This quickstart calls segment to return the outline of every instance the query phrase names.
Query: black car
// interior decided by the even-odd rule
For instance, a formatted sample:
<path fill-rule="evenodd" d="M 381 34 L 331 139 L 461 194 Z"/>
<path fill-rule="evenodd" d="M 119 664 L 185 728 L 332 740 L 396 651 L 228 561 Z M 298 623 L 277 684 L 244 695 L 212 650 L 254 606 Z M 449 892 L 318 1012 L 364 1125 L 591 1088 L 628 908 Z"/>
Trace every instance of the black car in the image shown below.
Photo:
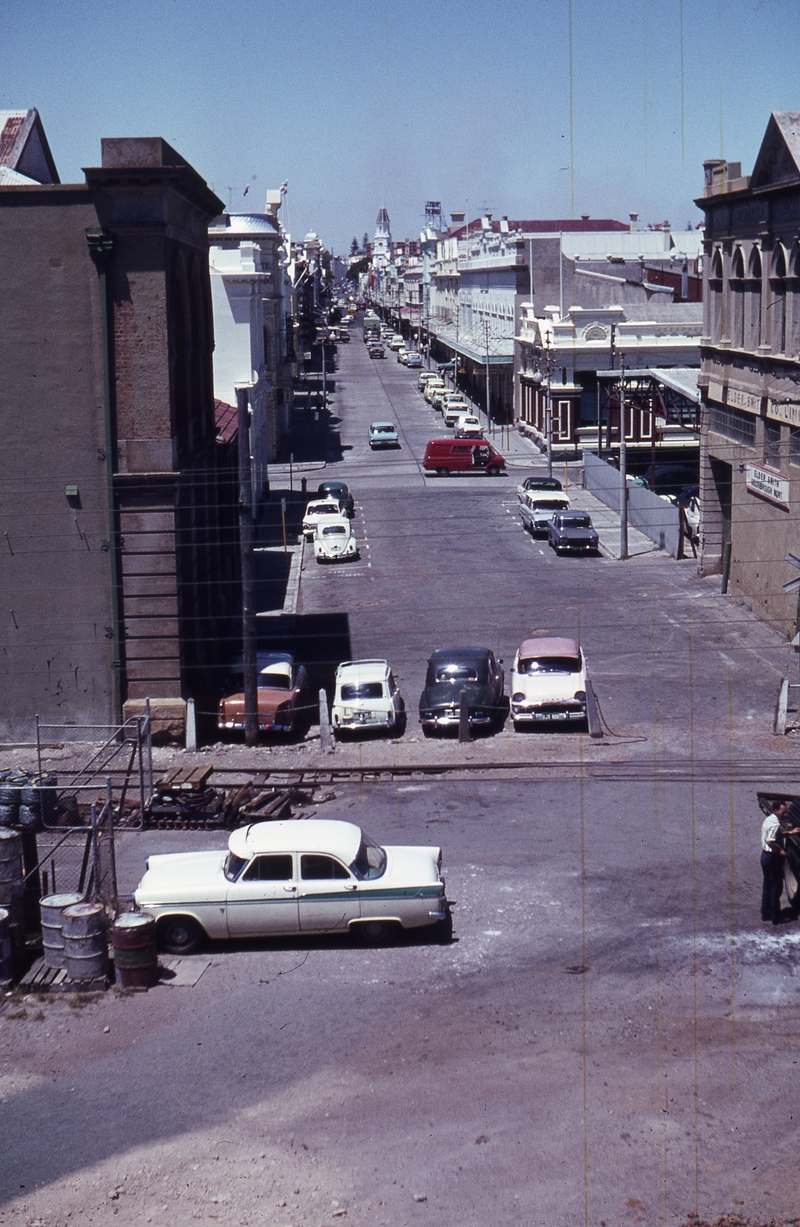
<path fill-rule="evenodd" d="M 505 714 L 504 677 L 501 660 L 497 660 L 491 650 L 485 648 L 470 647 L 438 650 L 429 658 L 425 686 L 419 701 L 419 715 L 424 735 L 429 736 L 435 731 L 459 728 L 461 692 L 466 690 L 470 728 L 484 728 L 500 725 Z"/>
<path fill-rule="evenodd" d="M 558 555 L 562 552 L 583 553 L 592 553 L 598 551 L 599 541 L 598 534 L 592 525 L 591 518 L 587 513 L 569 510 L 554 513 L 547 526 L 547 535 L 548 543 Z"/>
<path fill-rule="evenodd" d="M 331 480 L 319 484 L 317 491 L 317 498 L 321 499 L 328 498 L 335 498 L 339 503 L 340 507 L 351 519 L 354 514 L 354 499 L 345 482 Z"/>

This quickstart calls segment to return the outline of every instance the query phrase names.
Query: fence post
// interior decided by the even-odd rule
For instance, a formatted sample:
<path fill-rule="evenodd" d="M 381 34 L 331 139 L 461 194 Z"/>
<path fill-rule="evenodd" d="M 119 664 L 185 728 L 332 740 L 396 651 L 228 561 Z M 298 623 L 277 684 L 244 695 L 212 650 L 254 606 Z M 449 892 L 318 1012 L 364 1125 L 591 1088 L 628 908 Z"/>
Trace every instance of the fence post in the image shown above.
<path fill-rule="evenodd" d="M 773 723 L 773 734 L 778 735 L 784 735 L 786 730 L 788 707 L 788 696 L 789 684 L 788 677 L 784 677 L 782 680 L 777 701 Z"/>
<path fill-rule="evenodd" d="M 108 818 L 109 858 L 109 864 L 114 912 L 116 916 L 118 908 L 118 895 L 117 872 L 115 850 L 115 838 L 114 815 L 112 787 L 110 777 L 106 777 L 106 803 Z"/>
<path fill-rule="evenodd" d="M 327 753 L 333 753 L 333 748 L 328 707 L 327 695 L 325 689 L 320 689 L 319 694 L 319 716 L 320 738 L 321 749 Z"/>
<path fill-rule="evenodd" d="M 186 752 L 196 752 L 197 748 L 196 717 L 195 702 L 194 698 L 187 699 L 186 727 L 185 746 Z"/>
<path fill-rule="evenodd" d="M 461 689 L 460 694 L 459 727 L 458 738 L 459 743 L 469 743 L 471 740 L 471 735 L 469 723 L 469 710 L 468 695 L 466 689 Z"/>
<path fill-rule="evenodd" d="M 142 823 L 144 826 L 145 796 L 145 785 L 143 755 L 143 717 L 136 716 L 137 734 L 137 749 L 139 784 L 139 791 L 140 811 Z"/>
<path fill-rule="evenodd" d="M 148 696 L 145 700 L 146 722 L 145 728 L 147 757 L 147 797 L 148 801 L 153 798 L 153 775 L 152 752 L 152 726 L 150 706 L 150 700 Z"/>
<path fill-rule="evenodd" d="M 100 865 L 98 835 L 97 807 L 96 803 L 92 803 L 91 810 L 91 844 L 92 868 L 90 876 L 90 883 L 93 889 L 89 892 L 96 898 L 100 895 Z"/>

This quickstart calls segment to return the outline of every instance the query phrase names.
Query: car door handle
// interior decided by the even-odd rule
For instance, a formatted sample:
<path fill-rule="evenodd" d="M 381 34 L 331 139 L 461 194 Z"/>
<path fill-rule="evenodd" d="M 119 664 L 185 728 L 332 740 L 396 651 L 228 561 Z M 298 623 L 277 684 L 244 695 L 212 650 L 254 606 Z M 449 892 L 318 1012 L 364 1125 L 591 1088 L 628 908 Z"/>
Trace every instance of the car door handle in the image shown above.
<path fill-rule="evenodd" d="M 295 885 L 284 885 L 283 889 L 288 892 L 296 892 L 297 888 Z"/>
<path fill-rule="evenodd" d="M 357 890 L 359 884 L 355 883 L 345 883 L 345 889 L 353 891 Z"/>

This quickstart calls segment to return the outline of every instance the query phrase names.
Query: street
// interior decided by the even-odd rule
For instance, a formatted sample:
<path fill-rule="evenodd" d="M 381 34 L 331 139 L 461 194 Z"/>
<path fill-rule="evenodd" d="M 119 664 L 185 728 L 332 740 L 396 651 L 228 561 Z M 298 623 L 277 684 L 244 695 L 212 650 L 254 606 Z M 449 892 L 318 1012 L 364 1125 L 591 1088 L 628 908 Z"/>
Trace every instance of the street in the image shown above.
<path fill-rule="evenodd" d="M 357 332 L 339 351 L 329 461 L 323 476 L 346 480 L 355 496 L 359 562 L 321 567 L 305 548 L 297 621 L 316 630 L 315 659 L 386 657 L 397 674 L 410 718 L 404 737 L 339 743 L 335 765 L 441 766 L 441 775 L 342 784 L 317 816 L 358 822 L 381 843 L 440 844 L 455 917 L 454 942 L 440 947 L 415 934 L 376 950 L 329 938 L 218 945 L 188 961 L 205 967 L 194 985 L 86 1000 L 9 1000 L 0 1018 L 3 1156 L 0 1222 L 54 1226 L 74 1222 L 269 1224 L 444 1224 L 448 1226 L 674 1224 L 736 1212 L 754 1223 L 796 1215 L 798 1057 L 797 923 L 765 927 L 759 919 L 759 785 L 799 791 L 793 739 L 771 737 L 771 716 L 780 679 L 797 661 L 775 633 L 719 592 L 719 577 L 699 580 L 694 562 L 643 549 L 625 563 L 611 557 L 561 558 L 521 529 L 516 484 L 544 463 L 532 446 L 519 438 L 494 440 L 509 461 L 508 476 L 426 477 L 420 465 L 426 441 L 447 432 L 416 389 L 416 374 L 390 359 L 370 360 Z M 424 741 L 416 714 L 428 656 L 436 647 L 489 646 L 504 661 L 507 691 L 514 650 L 530 632 L 574 636 L 584 647 L 607 729 L 601 741 L 569 731 L 517 733 L 510 726 L 463 746 L 452 737 Z M 118 851 L 124 890 L 133 889 L 149 852 L 225 846 L 225 832 L 123 833 Z M 303 743 L 252 752 L 291 765 L 322 760 L 315 729 Z M 375 418 L 396 422 L 401 449 L 371 453 L 366 432 Z M 576 506 L 595 510 L 569 471 Z"/>

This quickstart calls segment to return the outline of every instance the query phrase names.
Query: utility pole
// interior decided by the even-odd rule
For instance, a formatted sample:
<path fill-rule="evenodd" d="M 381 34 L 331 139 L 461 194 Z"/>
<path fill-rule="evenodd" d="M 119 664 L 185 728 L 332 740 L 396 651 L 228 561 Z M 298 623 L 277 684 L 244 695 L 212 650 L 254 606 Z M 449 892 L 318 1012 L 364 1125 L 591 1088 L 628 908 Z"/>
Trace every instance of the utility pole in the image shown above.
<path fill-rule="evenodd" d="M 494 429 L 491 417 L 491 397 L 490 374 L 489 351 L 489 325 L 488 320 L 484 320 L 485 334 L 485 348 L 486 358 L 485 362 L 486 376 L 486 402 L 487 424 L 489 427 L 493 438 L 494 436 Z"/>
<path fill-rule="evenodd" d="M 547 466 L 547 476 L 552 478 L 552 370 L 551 337 L 549 329 L 546 334 L 547 389 L 546 412 L 546 444 Z"/>
<path fill-rule="evenodd" d="M 250 435 L 248 387 L 236 386 L 237 406 L 239 474 L 239 516 L 242 599 L 242 631 L 243 653 L 245 740 L 248 747 L 257 745 L 259 733 L 257 679 L 257 657 L 252 497 L 251 492 Z"/>
<path fill-rule="evenodd" d="M 625 383 L 625 362 L 624 355 L 620 355 L 620 443 L 619 462 L 620 484 L 620 560 L 626 560 L 628 556 L 628 500 L 627 477 L 626 428 Z"/>

